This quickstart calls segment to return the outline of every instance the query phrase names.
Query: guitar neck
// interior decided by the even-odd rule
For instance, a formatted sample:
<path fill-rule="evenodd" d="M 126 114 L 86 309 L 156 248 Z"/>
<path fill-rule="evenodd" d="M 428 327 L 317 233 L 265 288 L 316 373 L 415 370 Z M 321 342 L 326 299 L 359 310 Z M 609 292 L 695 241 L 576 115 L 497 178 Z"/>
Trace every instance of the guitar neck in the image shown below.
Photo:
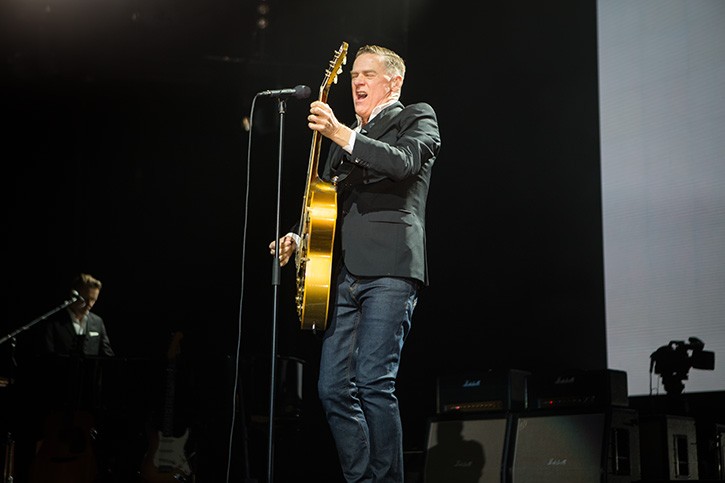
<path fill-rule="evenodd" d="M 169 362 L 166 371 L 165 391 L 164 404 L 164 410 L 161 429 L 164 436 L 173 436 L 173 427 L 175 391 L 175 377 L 176 371 L 175 362 Z"/>
<path fill-rule="evenodd" d="M 306 223 L 307 218 L 306 214 L 309 207 L 311 197 L 310 192 L 313 184 L 320 181 L 319 172 L 319 163 L 322 141 L 322 137 L 321 133 L 317 131 L 313 131 L 308 165 L 308 169 L 301 216 L 299 225 L 301 229 L 301 233 L 305 232 Z M 319 100 L 323 102 L 327 101 L 329 89 L 320 88 Z"/>
<path fill-rule="evenodd" d="M 311 201 L 311 191 L 314 184 L 321 181 L 318 170 L 322 139 L 322 135 L 317 131 L 313 131 L 306 182 L 299 226 L 301 235 L 306 232 L 308 218 L 307 214 Z M 332 83 L 336 82 L 338 75 L 341 71 L 341 66 L 345 63 L 348 45 L 347 42 L 342 42 L 339 49 L 335 51 L 335 57 L 330 61 L 329 68 L 326 70 L 324 79 L 320 86 L 318 100 L 326 103 L 328 98 L 329 91 Z"/>

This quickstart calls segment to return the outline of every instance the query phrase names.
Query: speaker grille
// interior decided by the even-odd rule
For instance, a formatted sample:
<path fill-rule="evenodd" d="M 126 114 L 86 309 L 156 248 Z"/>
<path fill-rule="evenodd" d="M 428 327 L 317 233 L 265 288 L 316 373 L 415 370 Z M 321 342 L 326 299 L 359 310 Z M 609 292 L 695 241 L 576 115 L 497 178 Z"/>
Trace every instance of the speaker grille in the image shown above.
<path fill-rule="evenodd" d="M 431 421 L 428 429 L 426 457 L 424 467 L 424 483 L 498 483 L 502 481 L 507 443 L 509 420 L 504 417 L 499 418 L 475 419 L 462 419 Z"/>
<path fill-rule="evenodd" d="M 629 483 L 640 478 L 638 425 L 636 411 L 618 408 L 599 412 L 568 414 L 534 414 L 516 418 L 515 434 L 511 456 L 510 483 L 599 483 L 606 482 Z"/>

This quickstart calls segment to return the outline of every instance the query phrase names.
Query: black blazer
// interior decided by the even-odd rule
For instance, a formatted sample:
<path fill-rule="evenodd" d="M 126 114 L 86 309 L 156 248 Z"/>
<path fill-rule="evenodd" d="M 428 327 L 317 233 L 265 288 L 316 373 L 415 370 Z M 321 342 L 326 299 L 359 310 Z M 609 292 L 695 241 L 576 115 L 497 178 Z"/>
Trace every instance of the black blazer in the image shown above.
<path fill-rule="evenodd" d="M 114 352 L 111 347 L 103 319 L 93 312 L 89 312 L 84 336 L 78 336 L 75 331 L 70 314 L 67 310 L 62 310 L 50 317 L 46 322 L 44 342 L 45 342 L 45 351 L 50 354 L 64 355 L 75 354 L 80 354 L 94 356 L 114 356 Z"/>
<path fill-rule="evenodd" d="M 432 167 L 440 149 L 440 138 L 436 114 L 430 104 L 420 103 L 404 107 L 402 103 L 396 102 L 382 111 L 357 134 L 352 154 L 348 154 L 337 144 L 332 145 L 320 174 L 323 179 L 336 182 L 338 195 L 338 215 L 335 238 L 337 261 L 343 263 L 351 273 L 360 276 L 391 276 L 412 278 L 428 285 L 425 216 Z"/>

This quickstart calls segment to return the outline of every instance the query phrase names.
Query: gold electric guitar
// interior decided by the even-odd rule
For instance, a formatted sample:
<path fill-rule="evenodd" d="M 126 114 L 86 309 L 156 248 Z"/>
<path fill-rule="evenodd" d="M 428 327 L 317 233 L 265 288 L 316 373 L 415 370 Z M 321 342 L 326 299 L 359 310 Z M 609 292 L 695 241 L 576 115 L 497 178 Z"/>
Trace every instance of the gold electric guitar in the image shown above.
<path fill-rule="evenodd" d="M 318 169 L 322 136 L 318 131 L 313 131 L 305 191 L 300 223 L 300 240 L 296 253 L 297 284 L 296 305 L 302 329 L 321 331 L 326 328 L 329 302 L 332 266 L 332 255 L 337 212 L 337 194 L 335 184 L 320 179 Z M 320 88 L 319 101 L 326 102 L 331 85 L 336 82 L 346 60 L 348 44 L 343 41 L 330 63 Z"/>

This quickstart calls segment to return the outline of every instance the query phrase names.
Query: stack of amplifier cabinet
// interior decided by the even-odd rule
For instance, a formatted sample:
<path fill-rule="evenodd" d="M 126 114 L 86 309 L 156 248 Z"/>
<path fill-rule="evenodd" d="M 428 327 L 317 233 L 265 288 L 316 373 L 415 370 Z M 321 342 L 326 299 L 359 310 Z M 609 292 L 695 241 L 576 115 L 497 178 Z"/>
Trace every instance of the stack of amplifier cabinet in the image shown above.
<path fill-rule="evenodd" d="M 423 477 L 424 483 L 630 483 L 642 480 L 640 453 L 640 423 L 638 413 L 629 407 L 626 372 L 608 369 L 561 372 L 536 373 L 520 370 L 490 370 L 438 377 L 436 415 L 429 419 Z"/>

